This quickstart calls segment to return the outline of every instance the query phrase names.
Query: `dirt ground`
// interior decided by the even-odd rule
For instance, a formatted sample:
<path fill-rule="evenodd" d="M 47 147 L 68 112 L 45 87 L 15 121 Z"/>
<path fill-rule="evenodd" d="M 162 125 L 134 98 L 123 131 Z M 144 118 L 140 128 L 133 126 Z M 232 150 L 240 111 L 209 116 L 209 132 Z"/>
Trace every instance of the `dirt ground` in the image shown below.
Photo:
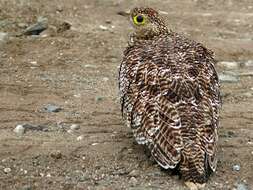
<path fill-rule="evenodd" d="M 21 190 L 62 190 L 84 190 L 88 189 L 105 190 L 127 189 L 134 190 L 155 189 L 178 190 L 185 189 L 179 177 L 163 170 L 150 158 L 143 148 L 134 142 L 130 129 L 126 128 L 122 121 L 118 97 L 117 74 L 123 51 L 126 46 L 130 26 L 127 20 L 116 13 L 140 5 L 140 1 L 106 0 L 0 0 L 0 32 L 6 32 L 9 36 L 8 41 L 0 43 L 0 190 L 14 189 Z M 211 190 L 253 189 L 253 76 L 244 72 L 253 72 L 253 66 L 242 64 L 253 59 L 253 0 L 248 0 L 152 0 L 141 2 L 141 5 L 151 6 L 166 12 L 165 17 L 170 28 L 201 42 L 215 51 L 217 61 L 236 61 L 240 67 L 232 68 L 232 72 L 240 74 L 240 82 L 222 83 L 223 105 L 221 117 L 221 125 L 219 143 L 219 159 L 217 172 L 212 175 L 205 188 Z M 35 22 L 39 16 L 47 17 L 50 28 L 38 36 L 22 36 L 16 35 Z M 12 130 L 19 124 L 28 124 L 38 126 L 42 126 L 43 130 L 32 129 L 26 130 L 25 135 L 19 136 Z M 46 112 L 43 108 L 49 104 L 56 105 L 63 109 L 58 112 L 52 113 Z M 71 24 L 70 30 L 60 30 L 64 21 Z M 70 131 L 69 127 L 73 124 L 78 124 L 80 129 Z M 217 65 L 220 73 L 226 69 Z M 239 171 L 233 170 L 236 165 L 240 166 Z"/>

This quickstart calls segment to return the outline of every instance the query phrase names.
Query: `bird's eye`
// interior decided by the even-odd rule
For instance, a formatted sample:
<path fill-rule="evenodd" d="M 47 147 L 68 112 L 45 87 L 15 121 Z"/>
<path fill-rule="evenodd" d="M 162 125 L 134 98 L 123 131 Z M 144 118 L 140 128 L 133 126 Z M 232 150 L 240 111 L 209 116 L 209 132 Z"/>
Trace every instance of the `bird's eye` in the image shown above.
<path fill-rule="evenodd" d="M 135 16 L 133 20 L 134 20 L 134 23 L 138 25 L 143 24 L 145 24 L 145 19 L 143 15 L 139 15 Z"/>

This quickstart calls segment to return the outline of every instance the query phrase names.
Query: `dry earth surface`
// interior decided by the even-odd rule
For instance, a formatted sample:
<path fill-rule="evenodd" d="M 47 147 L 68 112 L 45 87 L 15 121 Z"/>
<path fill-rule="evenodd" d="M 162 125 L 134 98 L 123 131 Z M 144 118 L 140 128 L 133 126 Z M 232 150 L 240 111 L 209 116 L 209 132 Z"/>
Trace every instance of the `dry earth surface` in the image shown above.
<path fill-rule="evenodd" d="M 116 12 L 126 10 L 141 4 L 136 0 L 59 0 L 0 0 L 0 33 L 9 35 L 0 41 L 0 189 L 5 190 L 13 189 L 22 190 L 48 189 L 57 190 L 83 190 L 90 189 L 105 190 L 128 189 L 134 190 L 157 189 L 180 190 L 185 188 L 178 176 L 163 170 L 148 156 L 143 147 L 135 144 L 130 129 L 126 128 L 122 121 L 118 97 L 117 74 L 123 51 L 127 44 L 128 33 L 130 29 L 128 21 Z M 141 3 L 165 11 L 164 15 L 170 28 L 201 42 L 215 51 L 217 60 L 232 62 L 218 64 L 217 67 L 224 80 L 222 84 L 223 105 L 221 117 L 218 170 L 210 179 L 206 186 L 206 190 L 248 190 L 253 189 L 253 34 L 253 0 L 151 0 Z M 48 18 L 48 29 L 36 36 L 19 35 L 21 31 L 37 21 L 38 17 Z M 13 130 L 18 124 L 28 124 L 24 135 L 17 135 Z M 50 112 L 43 109 L 50 104 L 60 107 L 59 112 Z M 81 128 L 70 130 L 71 124 L 78 124 Z M 67 23 L 71 24 L 71 28 L 66 27 Z"/>

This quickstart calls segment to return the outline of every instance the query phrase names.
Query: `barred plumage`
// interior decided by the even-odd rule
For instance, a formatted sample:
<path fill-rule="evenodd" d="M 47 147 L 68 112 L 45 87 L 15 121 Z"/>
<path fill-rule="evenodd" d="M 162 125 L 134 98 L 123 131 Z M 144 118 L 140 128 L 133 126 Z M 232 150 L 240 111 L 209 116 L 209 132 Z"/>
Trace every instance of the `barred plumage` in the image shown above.
<path fill-rule="evenodd" d="M 128 126 L 132 128 L 136 141 L 140 144 L 146 144 L 149 148 L 152 155 L 159 165 L 166 169 L 178 166 L 184 180 L 188 182 L 203 184 L 207 179 L 208 169 L 215 171 L 216 165 L 217 139 L 218 140 L 217 130 L 219 123 L 218 119 L 221 102 L 220 98 L 218 77 L 214 67 L 215 62 L 212 51 L 209 50 L 200 43 L 190 40 L 183 36 L 168 30 L 164 22 L 160 17 L 157 11 L 150 8 L 136 8 L 131 11 L 130 19 L 135 29 L 129 41 L 129 45 L 125 51 L 119 74 L 119 83 L 122 111 Z"/>

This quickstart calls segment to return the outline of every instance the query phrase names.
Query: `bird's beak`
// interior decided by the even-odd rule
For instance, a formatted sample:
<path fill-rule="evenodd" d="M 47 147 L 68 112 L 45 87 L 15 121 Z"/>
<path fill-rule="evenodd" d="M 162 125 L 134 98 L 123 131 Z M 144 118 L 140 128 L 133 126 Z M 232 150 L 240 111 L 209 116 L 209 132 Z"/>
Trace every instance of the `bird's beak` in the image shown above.
<path fill-rule="evenodd" d="M 129 17 L 130 15 L 130 10 L 126 10 L 128 11 L 121 11 L 117 12 L 117 14 L 125 17 Z"/>

